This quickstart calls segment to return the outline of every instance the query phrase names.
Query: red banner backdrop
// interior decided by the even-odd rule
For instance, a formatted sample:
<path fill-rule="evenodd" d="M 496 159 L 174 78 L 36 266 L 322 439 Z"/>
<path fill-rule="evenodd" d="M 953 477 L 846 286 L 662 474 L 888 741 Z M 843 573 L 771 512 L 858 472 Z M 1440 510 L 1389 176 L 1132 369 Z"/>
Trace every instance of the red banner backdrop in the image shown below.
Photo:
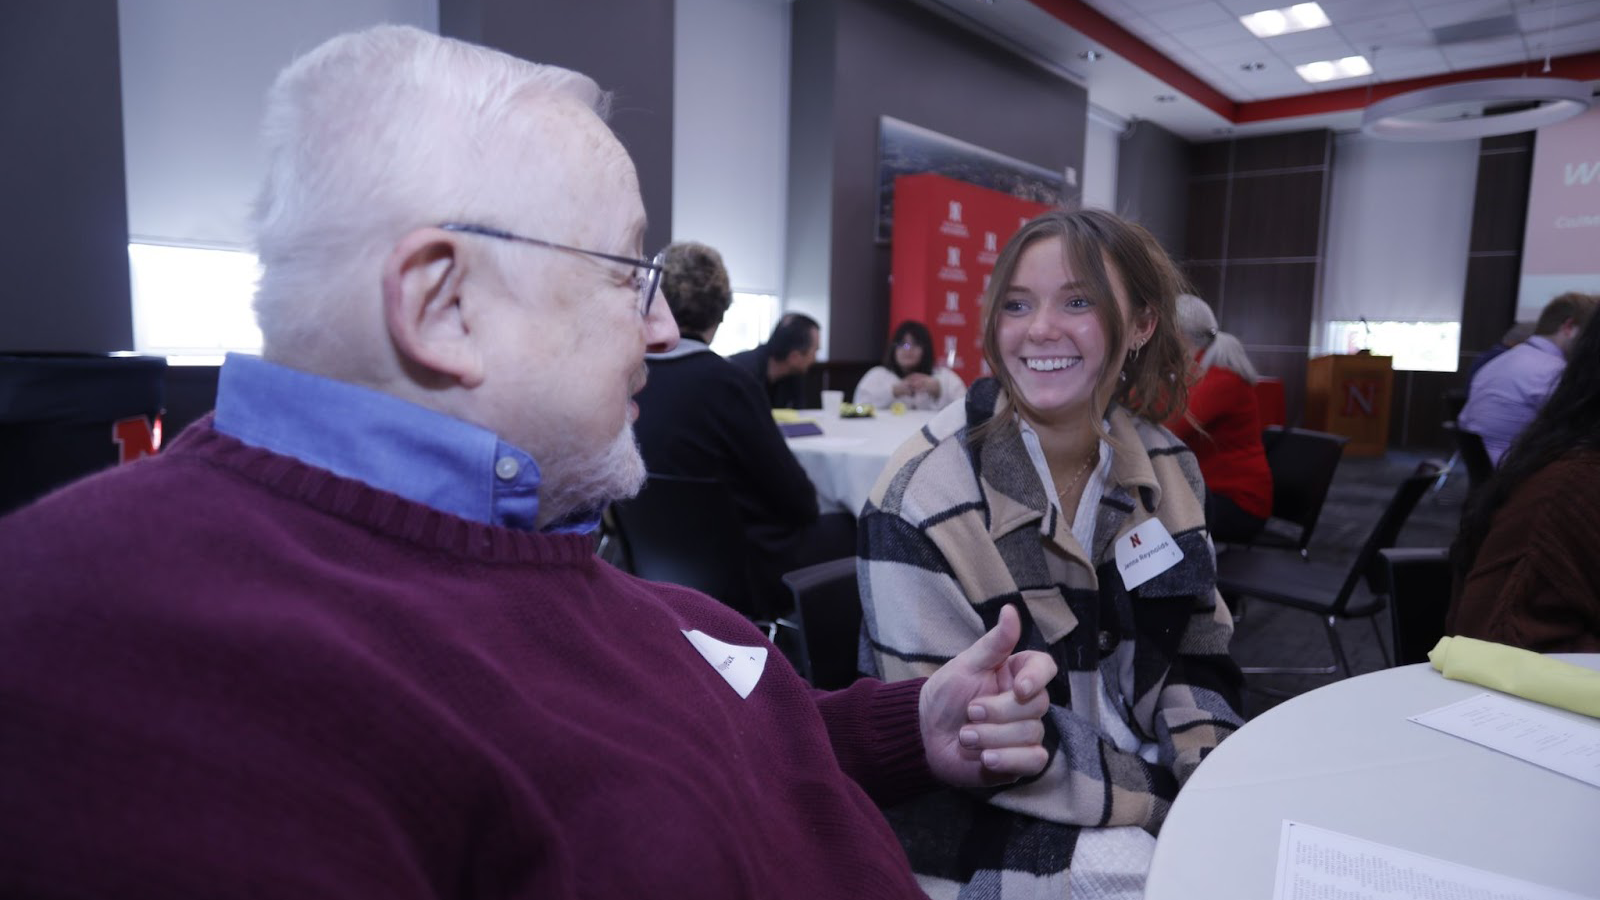
<path fill-rule="evenodd" d="M 987 373 L 981 351 L 981 299 L 1001 247 L 1027 221 L 1050 207 L 934 174 L 926 173 L 895 178 L 892 241 L 891 329 L 908 318 L 926 323 L 933 337 L 937 363 L 950 367 L 968 383 Z"/>

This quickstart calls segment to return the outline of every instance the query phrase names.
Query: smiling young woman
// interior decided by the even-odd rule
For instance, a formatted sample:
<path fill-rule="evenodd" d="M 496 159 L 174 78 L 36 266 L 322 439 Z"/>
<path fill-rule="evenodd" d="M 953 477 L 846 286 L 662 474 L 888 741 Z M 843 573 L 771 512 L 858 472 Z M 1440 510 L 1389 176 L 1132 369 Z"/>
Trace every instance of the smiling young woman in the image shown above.
<path fill-rule="evenodd" d="M 1215 567 L 1203 511 L 1203 485 L 1192 452 L 1159 424 L 1184 402 L 1186 361 L 1172 311 L 1182 278 L 1149 232 L 1102 210 L 1050 212 L 1026 223 L 1000 254 L 985 299 L 984 355 L 993 376 L 973 384 L 964 403 L 946 408 L 896 454 L 862 514 L 859 569 L 871 657 L 884 678 L 923 675 L 995 621 L 1006 604 L 1020 607 L 1027 646 L 1050 652 L 1060 666 L 1045 727 L 1052 760 L 1040 778 L 988 795 L 946 792 L 888 811 L 924 887 L 937 897 L 968 883 L 1005 879 L 1005 896 L 1139 896 L 1154 837 L 1178 788 L 1206 753 L 1240 724 L 1237 668 L 1227 654 L 1232 620 L 1215 589 Z M 1121 560 L 1122 544 L 1144 548 Z M 1136 557 L 1161 547 L 1160 559 Z"/>

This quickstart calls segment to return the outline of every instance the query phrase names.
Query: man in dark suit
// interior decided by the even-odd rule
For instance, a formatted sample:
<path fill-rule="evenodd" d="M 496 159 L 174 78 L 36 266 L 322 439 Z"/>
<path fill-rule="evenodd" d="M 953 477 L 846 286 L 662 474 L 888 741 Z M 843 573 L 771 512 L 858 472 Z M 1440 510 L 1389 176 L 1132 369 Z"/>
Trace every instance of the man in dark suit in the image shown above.
<path fill-rule="evenodd" d="M 780 319 L 767 343 L 729 357 L 731 362 L 754 377 L 765 391 L 772 408 L 799 408 L 803 406 L 804 376 L 814 362 L 820 345 L 820 326 L 813 318 L 799 313 L 788 313 Z"/>

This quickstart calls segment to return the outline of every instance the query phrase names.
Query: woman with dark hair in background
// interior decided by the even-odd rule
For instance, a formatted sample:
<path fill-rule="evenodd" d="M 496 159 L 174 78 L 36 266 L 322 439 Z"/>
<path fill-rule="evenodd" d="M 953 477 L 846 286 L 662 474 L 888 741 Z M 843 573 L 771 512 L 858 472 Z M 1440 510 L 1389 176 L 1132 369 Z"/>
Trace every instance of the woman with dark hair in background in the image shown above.
<path fill-rule="evenodd" d="M 927 410 L 941 409 L 965 395 L 966 388 L 959 376 L 947 367 L 935 365 L 935 355 L 931 334 L 925 325 L 915 320 L 906 320 L 897 327 L 886 350 L 882 364 L 869 370 L 855 388 L 852 402 L 886 408 L 898 401 L 910 409 Z"/>
<path fill-rule="evenodd" d="M 870 659 L 884 679 L 897 680 L 928 674 L 994 623 L 1007 604 L 1023 616 L 1022 646 L 1049 652 L 1059 665 L 1043 727 L 1051 761 L 1037 778 L 987 791 L 943 791 L 887 810 L 922 885 L 934 897 L 974 896 L 1140 898 L 1155 834 L 1181 784 L 1215 745 L 1239 726 L 1239 671 L 1227 653 L 1233 622 L 1215 587 L 1214 556 L 1204 523 L 1201 475 L 1190 450 L 1159 424 L 1183 404 L 1187 358 L 1176 332 L 1173 305 L 1181 278 L 1150 232 L 1099 209 L 1049 212 L 1026 223 L 1000 254 L 984 299 L 983 355 L 995 377 L 976 380 L 963 403 L 945 408 L 897 451 L 875 486 L 860 522 L 859 576 Z"/>
<path fill-rule="evenodd" d="M 1527 429 L 1518 437 L 1466 513 L 1451 553 L 1455 584 L 1446 633 L 1494 641 L 1541 652 L 1600 652 L 1600 475 L 1600 329 L 1594 320 L 1586 325 L 1574 345 L 1559 383 Z"/>
<path fill-rule="evenodd" d="M 1186 293 L 1177 299 L 1178 331 L 1199 378 L 1191 385 L 1186 409 L 1166 422 L 1167 427 L 1194 451 L 1206 485 L 1206 517 L 1214 541 L 1248 544 L 1260 533 L 1271 514 L 1273 484 L 1262 441 L 1262 426 L 1254 385 L 1260 379 L 1237 337 L 1219 330 L 1213 312 L 1203 300 Z"/>

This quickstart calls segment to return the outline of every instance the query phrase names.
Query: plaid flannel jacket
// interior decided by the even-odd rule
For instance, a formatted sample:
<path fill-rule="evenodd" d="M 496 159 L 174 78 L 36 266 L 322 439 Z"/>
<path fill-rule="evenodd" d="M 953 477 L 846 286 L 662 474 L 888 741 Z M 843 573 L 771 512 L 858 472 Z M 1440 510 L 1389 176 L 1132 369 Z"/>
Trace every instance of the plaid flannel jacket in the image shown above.
<path fill-rule="evenodd" d="M 895 453 L 862 513 L 858 567 L 866 626 L 862 663 L 888 681 L 928 675 L 994 625 L 1004 604 L 1018 605 L 1025 630 L 1018 648 L 1050 652 L 1059 667 L 1045 724 L 1049 764 L 1039 776 L 999 790 L 940 792 L 887 811 L 923 884 L 990 882 L 997 898 L 1011 871 L 1055 881 L 1070 869 L 1079 828 L 1131 825 L 1156 833 L 1179 787 L 1209 751 L 1238 726 L 1240 672 L 1227 653 L 1233 622 L 1215 587 L 1215 556 L 1204 524 L 1203 485 L 1192 452 L 1165 429 L 1114 407 L 1108 421 L 1114 457 L 1097 514 L 1093 553 L 1086 556 L 1042 485 L 996 381 L 976 382 L 965 404 L 949 407 Z M 1159 519 L 1184 553 L 1180 562 L 1129 592 L 1114 562 L 1113 540 L 1152 518 Z M 970 429 L 992 418 L 991 430 L 974 440 Z"/>

